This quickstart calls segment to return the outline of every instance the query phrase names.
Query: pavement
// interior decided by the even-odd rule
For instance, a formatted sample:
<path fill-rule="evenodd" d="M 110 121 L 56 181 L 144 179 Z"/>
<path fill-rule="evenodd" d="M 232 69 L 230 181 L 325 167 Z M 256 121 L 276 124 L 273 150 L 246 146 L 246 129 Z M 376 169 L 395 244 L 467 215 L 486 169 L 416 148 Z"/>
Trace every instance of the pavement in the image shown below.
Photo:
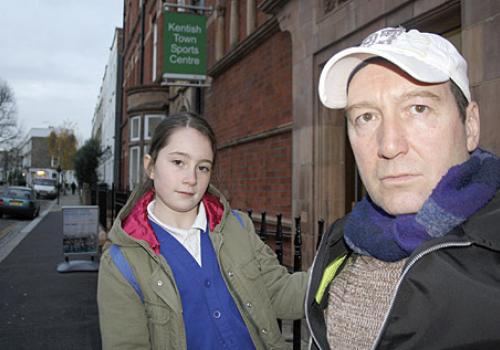
<path fill-rule="evenodd" d="M 65 261 L 62 251 L 62 220 L 61 205 L 80 205 L 79 196 L 69 194 L 60 197 L 60 204 L 56 200 L 35 220 L 19 232 L 20 239 L 16 243 L 0 262 L 0 350 L 15 349 L 66 349 L 84 350 L 101 348 L 96 299 L 97 273 L 93 272 L 58 273 L 56 269 L 58 264 Z"/>

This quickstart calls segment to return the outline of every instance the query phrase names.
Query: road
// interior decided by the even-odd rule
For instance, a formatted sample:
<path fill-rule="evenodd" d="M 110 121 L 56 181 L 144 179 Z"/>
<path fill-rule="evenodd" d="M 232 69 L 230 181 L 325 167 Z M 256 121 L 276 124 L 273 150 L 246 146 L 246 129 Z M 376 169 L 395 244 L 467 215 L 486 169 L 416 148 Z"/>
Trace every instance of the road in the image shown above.
<path fill-rule="evenodd" d="M 54 200 L 40 200 L 40 214 L 35 220 L 18 218 L 5 215 L 0 219 L 0 262 L 5 259 L 8 255 L 31 230 L 54 206 L 56 201 Z"/>
<path fill-rule="evenodd" d="M 10 215 L 4 215 L 0 220 L 0 241 L 6 236 L 8 232 L 12 231 L 13 226 L 20 230 L 30 223 L 32 220 L 28 219 L 24 219 L 8 216 Z M 39 200 L 40 204 L 40 213 L 42 213 L 49 208 L 53 200 L 43 200 Z"/>

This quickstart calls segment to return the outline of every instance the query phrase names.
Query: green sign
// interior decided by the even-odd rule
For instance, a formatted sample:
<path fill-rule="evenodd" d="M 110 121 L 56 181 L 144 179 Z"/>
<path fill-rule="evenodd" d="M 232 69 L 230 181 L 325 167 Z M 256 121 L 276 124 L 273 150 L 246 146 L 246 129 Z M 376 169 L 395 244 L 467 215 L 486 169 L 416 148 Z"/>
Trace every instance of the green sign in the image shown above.
<path fill-rule="evenodd" d="M 203 80 L 206 78 L 206 16 L 175 12 L 170 12 L 164 11 L 164 41 L 163 64 L 163 77 L 172 79 Z"/>

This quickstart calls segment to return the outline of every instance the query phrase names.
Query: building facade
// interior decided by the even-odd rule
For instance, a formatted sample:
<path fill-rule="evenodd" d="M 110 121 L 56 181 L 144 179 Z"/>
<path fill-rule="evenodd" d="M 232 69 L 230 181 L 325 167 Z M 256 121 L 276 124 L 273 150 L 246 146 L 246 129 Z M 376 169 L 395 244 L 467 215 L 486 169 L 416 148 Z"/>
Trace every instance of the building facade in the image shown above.
<path fill-rule="evenodd" d="M 147 149 L 150 126 L 148 119 L 185 109 L 202 112 L 214 127 L 219 143 L 218 162 L 214 181 L 228 197 L 235 208 L 283 214 L 287 225 L 291 226 L 294 217 L 301 216 L 303 240 L 303 261 L 306 266 L 311 264 L 318 238 L 317 220 L 321 218 L 330 223 L 345 214 L 364 193 L 356 171 L 354 159 L 347 138 L 343 112 L 325 109 L 318 100 L 317 85 L 322 67 L 331 56 L 346 47 L 359 44 L 369 33 L 387 26 L 402 26 L 441 34 L 449 38 L 468 60 L 473 98 L 479 102 L 481 110 L 481 146 L 500 154 L 500 140 L 496 135 L 500 122 L 496 114 L 500 84 L 500 42 L 496 39 L 500 29 L 500 1 L 490 0 L 235 0 L 178 1 L 178 3 L 202 5 L 211 9 L 207 14 L 207 45 L 209 88 L 169 87 L 162 85 L 161 69 L 163 40 L 161 32 L 163 3 L 158 0 L 126 0 L 124 22 L 124 88 L 121 161 L 122 183 L 130 187 L 141 180 L 140 160 Z"/>
<path fill-rule="evenodd" d="M 26 179 L 26 184 L 31 185 L 31 180 L 38 169 L 47 169 L 50 173 L 51 178 L 57 178 L 56 169 L 58 164 L 57 160 L 50 156 L 48 144 L 48 137 L 53 129 L 49 128 L 31 128 L 21 142 L 18 148 L 20 154 L 22 171 Z"/>
<path fill-rule="evenodd" d="M 161 32 L 163 3 L 159 0 L 125 0 L 124 5 L 124 27 L 123 40 L 124 46 L 122 120 L 120 129 L 121 141 L 120 178 L 120 187 L 131 190 L 143 180 L 142 161 L 143 157 L 147 152 L 153 129 L 168 112 L 169 98 L 169 91 L 167 87 L 161 85 L 161 73 L 159 69 L 162 56 L 162 42 L 160 36 Z"/>
<path fill-rule="evenodd" d="M 20 156 L 19 148 L 13 147 L 7 150 L 4 149 L 0 150 L 0 185 L 9 184 L 18 184 L 19 181 L 24 178 L 21 163 L 22 160 Z"/>
<path fill-rule="evenodd" d="M 19 146 L 22 160 L 22 165 L 23 169 L 34 168 L 50 168 L 54 167 L 54 161 L 48 151 L 48 137 L 53 129 L 49 128 L 31 128 Z"/>
<path fill-rule="evenodd" d="M 119 180 L 119 169 L 117 159 L 119 159 L 120 141 L 120 133 L 122 98 L 122 56 L 123 32 L 121 28 L 116 28 L 112 44 L 110 48 L 110 52 L 93 118 L 92 136 L 100 141 L 102 151 L 102 155 L 97 169 L 98 181 L 106 184 L 110 188 Z"/>
<path fill-rule="evenodd" d="M 151 134 L 154 127 L 164 116 L 180 111 L 193 111 L 201 114 L 209 120 L 217 135 L 219 153 L 213 182 L 218 186 L 236 208 L 254 210 L 256 219 L 261 211 L 267 211 L 269 217 L 279 213 L 283 214 L 285 223 L 291 230 L 292 212 L 292 67 L 291 38 L 289 33 L 281 31 L 277 19 L 259 8 L 260 1 L 198 1 L 192 0 L 167 2 L 176 5 L 165 8 L 165 2 L 153 0 L 126 0 L 124 10 L 124 92 L 122 121 L 121 183 L 124 188 L 132 189 L 143 180 L 142 159 L 147 152 Z M 164 34 L 164 9 L 175 12 L 185 12 L 207 16 L 207 71 L 209 78 L 205 87 L 178 84 L 167 85 L 162 73 Z"/>
<path fill-rule="evenodd" d="M 292 215 L 303 216 L 304 259 L 307 264 L 311 264 L 318 235 L 315 219 L 323 218 L 330 223 L 352 209 L 352 204 L 363 195 L 363 189 L 358 178 L 352 153 L 347 138 L 343 111 L 330 110 L 321 105 L 318 97 L 317 86 L 322 67 L 331 56 L 346 47 L 359 44 L 368 34 L 386 26 L 402 26 L 440 34 L 450 39 L 469 62 L 469 72 L 473 98 L 479 102 L 481 111 L 481 146 L 498 154 L 500 150 L 500 140 L 495 132 L 500 126 L 496 111 L 500 103 L 497 97 L 500 90 L 500 42 L 496 39 L 500 29 L 500 1 L 444 0 L 288 0 L 266 0 L 261 3 L 262 9 L 276 17 L 282 30 L 290 33 L 292 45 L 292 113 L 293 117 L 292 158 Z"/>
<path fill-rule="evenodd" d="M 280 30 L 278 22 L 274 16 L 264 13 L 260 8 L 261 1 L 214 1 L 206 2 L 214 9 L 208 20 L 208 73 L 211 78 L 211 86 L 205 89 L 204 102 L 204 114 L 214 128 L 218 138 L 219 148 L 216 183 L 229 199 L 234 207 L 244 209 L 252 209 L 258 218 L 258 212 L 266 211 L 270 217 L 281 212 L 287 224 L 291 222 L 292 206 L 292 130 L 293 126 L 292 105 L 292 44 L 290 34 Z"/>

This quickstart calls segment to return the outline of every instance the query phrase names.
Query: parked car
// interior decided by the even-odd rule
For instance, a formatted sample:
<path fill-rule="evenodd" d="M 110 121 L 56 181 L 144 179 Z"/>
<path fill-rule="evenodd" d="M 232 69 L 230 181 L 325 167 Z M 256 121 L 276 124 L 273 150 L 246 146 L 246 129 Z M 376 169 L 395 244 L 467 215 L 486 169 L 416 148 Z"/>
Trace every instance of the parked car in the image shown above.
<path fill-rule="evenodd" d="M 36 194 L 36 198 L 46 198 L 53 199 L 57 197 L 57 180 L 55 179 L 41 178 L 37 178 L 33 180 L 33 188 Z"/>
<path fill-rule="evenodd" d="M 0 218 L 4 214 L 8 214 L 16 216 L 22 216 L 32 218 L 38 217 L 40 210 L 40 203 L 36 199 L 34 191 L 30 187 L 12 186 L 9 187 L 6 187 L 0 195 Z"/>

